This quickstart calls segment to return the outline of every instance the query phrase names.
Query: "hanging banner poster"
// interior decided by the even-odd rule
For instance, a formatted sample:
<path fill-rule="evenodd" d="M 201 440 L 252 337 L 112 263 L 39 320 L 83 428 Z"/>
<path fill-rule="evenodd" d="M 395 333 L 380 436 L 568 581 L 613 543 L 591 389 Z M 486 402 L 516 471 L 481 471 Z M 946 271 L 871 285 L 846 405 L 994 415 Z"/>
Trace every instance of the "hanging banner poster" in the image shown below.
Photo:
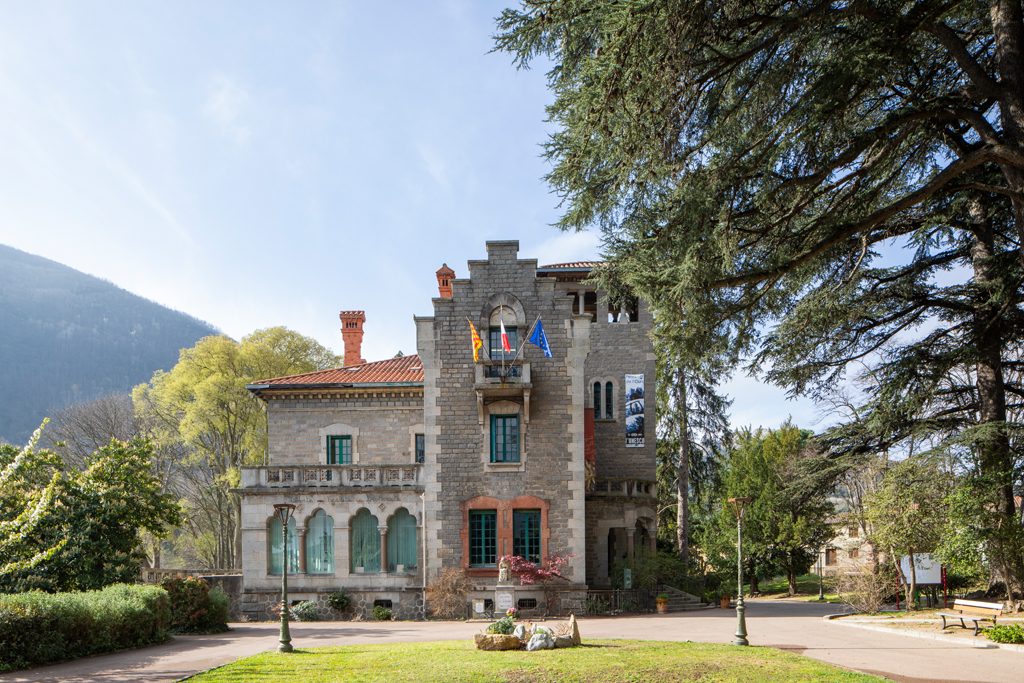
<path fill-rule="evenodd" d="M 626 374 L 625 379 L 625 406 L 626 428 L 626 447 L 641 447 L 645 446 L 644 429 L 644 374 Z"/>

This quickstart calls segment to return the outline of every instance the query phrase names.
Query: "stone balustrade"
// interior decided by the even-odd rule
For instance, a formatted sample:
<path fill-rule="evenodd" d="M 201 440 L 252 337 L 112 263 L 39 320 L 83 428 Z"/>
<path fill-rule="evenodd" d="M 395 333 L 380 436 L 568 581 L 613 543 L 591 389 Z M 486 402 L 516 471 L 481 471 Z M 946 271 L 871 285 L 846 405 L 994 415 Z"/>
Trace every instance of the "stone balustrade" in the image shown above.
<path fill-rule="evenodd" d="M 587 496 L 612 497 L 643 498 L 657 499 L 657 483 L 652 481 L 624 478 L 597 478 L 594 483 L 594 489 L 588 492 Z"/>
<path fill-rule="evenodd" d="M 263 466 L 242 468 L 242 488 L 337 487 L 423 486 L 422 464 L 408 464 L 396 465 L 322 465 Z"/>

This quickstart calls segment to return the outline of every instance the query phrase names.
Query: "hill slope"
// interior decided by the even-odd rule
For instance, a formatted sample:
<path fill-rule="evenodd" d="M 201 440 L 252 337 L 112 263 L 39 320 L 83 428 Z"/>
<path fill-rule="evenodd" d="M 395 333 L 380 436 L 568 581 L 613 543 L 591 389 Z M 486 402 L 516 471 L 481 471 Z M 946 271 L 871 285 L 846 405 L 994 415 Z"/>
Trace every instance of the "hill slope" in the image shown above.
<path fill-rule="evenodd" d="M 170 370 L 177 361 L 180 349 L 192 346 L 201 338 L 218 332 L 211 325 L 118 288 L 111 283 L 44 258 L 0 244 L 0 440 L 22 445 L 49 412 L 75 401 L 88 400 L 117 391 L 128 391 L 135 385 L 148 380 L 157 369 Z"/>

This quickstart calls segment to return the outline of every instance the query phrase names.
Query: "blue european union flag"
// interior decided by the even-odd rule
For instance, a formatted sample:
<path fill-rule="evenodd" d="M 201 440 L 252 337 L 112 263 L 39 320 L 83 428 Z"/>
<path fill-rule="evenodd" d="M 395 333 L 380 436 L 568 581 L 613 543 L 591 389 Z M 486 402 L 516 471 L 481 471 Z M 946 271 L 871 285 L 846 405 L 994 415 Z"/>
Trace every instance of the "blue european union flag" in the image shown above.
<path fill-rule="evenodd" d="M 552 357 L 552 353 L 545 334 L 543 328 L 541 321 L 538 319 L 534 332 L 528 341 L 539 347 L 539 348 L 543 350 L 545 357 Z"/>

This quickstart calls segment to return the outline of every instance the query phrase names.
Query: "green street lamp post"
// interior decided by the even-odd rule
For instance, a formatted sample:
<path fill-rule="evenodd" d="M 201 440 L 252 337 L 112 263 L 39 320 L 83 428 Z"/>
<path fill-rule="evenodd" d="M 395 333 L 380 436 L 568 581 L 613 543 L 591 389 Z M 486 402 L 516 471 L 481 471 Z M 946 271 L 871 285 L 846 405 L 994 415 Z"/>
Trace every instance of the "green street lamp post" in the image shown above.
<path fill-rule="evenodd" d="M 729 501 L 732 505 L 737 518 L 738 536 L 738 585 L 736 610 L 737 614 L 737 628 L 733 644 L 739 646 L 748 646 L 747 634 L 745 620 L 745 605 L 743 595 L 742 541 L 742 520 L 746 505 L 753 499 L 747 497 L 742 498 L 730 498 Z"/>
<path fill-rule="evenodd" d="M 823 582 L 823 569 L 822 554 L 825 552 L 823 547 L 818 554 L 818 565 L 819 587 L 819 592 L 818 601 L 824 601 Z"/>
<path fill-rule="evenodd" d="M 290 634 L 289 619 L 287 578 L 288 572 L 288 527 L 289 521 L 296 506 L 292 504 L 274 504 L 275 513 L 282 522 L 283 552 L 282 565 L 282 598 L 280 631 L 278 652 L 289 653 L 293 651 Z"/>

